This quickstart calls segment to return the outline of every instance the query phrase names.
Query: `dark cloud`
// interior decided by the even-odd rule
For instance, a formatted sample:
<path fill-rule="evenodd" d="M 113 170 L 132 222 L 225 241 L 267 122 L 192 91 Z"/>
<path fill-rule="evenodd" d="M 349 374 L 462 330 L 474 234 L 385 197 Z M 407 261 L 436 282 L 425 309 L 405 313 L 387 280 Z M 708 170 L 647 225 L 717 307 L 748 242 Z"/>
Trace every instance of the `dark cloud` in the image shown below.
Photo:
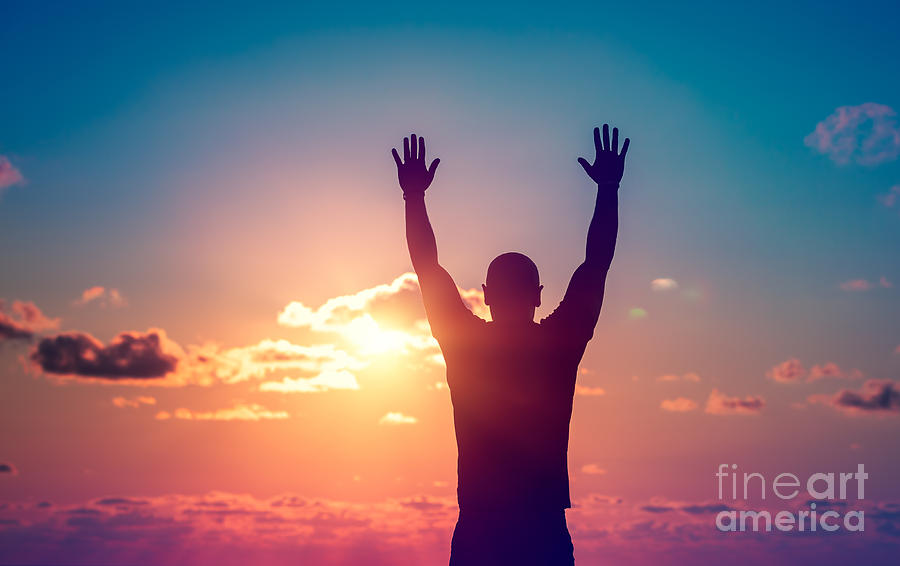
<path fill-rule="evenodd" d="M 30 357 L 46 372 L 61 375 L 71 375 L 112 380 L 123 379 L 158 379 L 175 370 L 179 358 L 165 351 L 167 343 L 164 331 L 157 329 L 152 329 L 145 333 L 133 332 L 122 332 L 106 346 L 87 333 L 70 332 L 44 338 L 38 343 Z"/>
<path fill-rule="evenodd" d="M 680 508 L 681 511 L 691 514 L 695 514 L 718 513 L 724 511 L 729 511 L 733 508 L 723 504 L 694 504 L 692 505 L 685 505 Z"/>
<path fill-rule="evenodd" d="M 873 380 L 865 381 L 861 390 L 856 391 L 847 389 L 841 390 L 830 399 L 830 404 L 837 409 L 851 413 L 888 414 L 900 413 L 900 391 L 897 387 L 897 383 L 890 380 Z"/>
<path fill-rule="evenodd" d="M 117 497 L 111 497 L 98 500 L 95 504 L 103 506 L 128 506 L 147 505 L 149 502 L 145 500 L 131 498 Z"/>
<path fill-rule="evenodd" d="M 424 512 L 437 511 L 442 510 L 445 506 L 443 502 L 431 500 L 424 496 L 420 497 L 416 497 L 400 502 L 402 506 L 418 510 Z"/>
<path fill-rule="evenodd" d="M 0 463 L 0 474 L 16 474 L 17 472 L 16 468 L 12 464 L 4 463 Z"/>

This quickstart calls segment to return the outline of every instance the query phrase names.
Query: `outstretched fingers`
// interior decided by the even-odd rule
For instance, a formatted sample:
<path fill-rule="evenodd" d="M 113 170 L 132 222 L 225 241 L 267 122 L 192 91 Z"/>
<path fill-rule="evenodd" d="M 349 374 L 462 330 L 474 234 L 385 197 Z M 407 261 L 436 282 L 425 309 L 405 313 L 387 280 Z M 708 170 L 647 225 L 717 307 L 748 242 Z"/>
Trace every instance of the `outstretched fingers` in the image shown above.
<path fill-rule="evenodd" d="M 596 153 L 599 154 L 603 149 L 602 143 L 600 135 L 600 129 L 596 126 L 593 131 L 595 148 Z"/>
<path fill-rule="evenodd" d="M 614 153 L 618 154 L 618 128 L 613 127 L 612 138 L 612 144 L 611 149 Z"/>
<path fill-rule="evenodd" d="M 408 162 L 410 159 L 410 149 L 409 138 L 404 137 L 404 143 L 403 147 L 404 151 L 404 162 Z"/>
<path fill-rule="evenodd" d="M 410 145 L 410 156 L 413 161 L 418 160 L 418 142 L 416 134 L 412 133 L 410 137 L 411 138 Z"/>
<path fill-rule="evenodd" d="M 622 160 L 624 160 L 630 144 L 630 139 L 626 137 L 622 146 L 622 150 L 619 156 Z"/>
<path fill-rule="evenodd" d="M 433 179 L 434 176 L 437 168 L 440 162 L 440 158 L 433 160 L 431 164 L 428 169 L 428 173 L 430 178 Z"/>
<path fill-rule="evenodd" d="M 425 141 L 424 137 L 419 137 L 418 159 L 422 161 L 424 165 L 425 159 Z"/>
<path fill-rule="evenodd" d="M 603 150 L 609 151 L 610 147 L 610 143 L 609 128 L 608 124 L 603 124 Z"/>
<path fill-rule="evenodd" d="M 402 167 L 402 162 L 400 157 L 396 149 L 397 148 L 392 148 L 392 155 L 398 168 Z"/>
<path fill-rule="evenodd" d="M 583 168 L 588 175 L 590 175 L 590 171 L 591 165 L 587 160 L 581 157 L 578 157 L 578 162 Z"/>

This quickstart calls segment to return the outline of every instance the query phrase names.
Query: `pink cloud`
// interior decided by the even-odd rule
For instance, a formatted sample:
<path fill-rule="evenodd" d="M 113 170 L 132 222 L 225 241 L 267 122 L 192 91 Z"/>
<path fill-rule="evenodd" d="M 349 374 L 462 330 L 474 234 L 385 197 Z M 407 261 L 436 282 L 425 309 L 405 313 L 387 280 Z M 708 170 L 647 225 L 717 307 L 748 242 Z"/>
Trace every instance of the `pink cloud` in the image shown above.
<path fill-rule="evenodd" d="M 846 164 L 852 161 L 862 165 L 875 165 L 895 159 L 900 153 L 900 128 L 897 123 L 896 112 L 889 106 L 873 103 L 865 103 L 857 106 L 845 106 L 837 108 L 834 113 L 818 124 L 813 132 L 804 139 L 804 144 L 829 157 L 838 164 Z"/>
<path fill-rule="evenodd" d="M 794 357 L 777 365 L 766 372 L 766 376 L 778 382 L 788 383 L 801 381 L 807 376 L 807 370 L 799 360 Z"/>
<path fill-rule="evenodd" d="M 835 378 L 858 379 L 862 377 L 860 370 L 856 369 L 845 371 L 832 361 L 813 365 L 808 371 L 799 359 L 793 358 L 776 365 L 765 373 L 767 377 L 781 383 L 788 383 L 811 382 L 828 378 Z"/>
<path fill-rule="evenodd" d="M 7 157 L 0 155 L 0 190 L 7 188 L 13 185 L 18 184 L 24 181 L 24 178 L 21 173 L 16 167 L 12 165 Z"/>
<path fill-rule="evenodd" d="M 674 399 L 662 401 L 660 407 L 661 409 L 672 412 L 687 412 L 692 411 L 697 408 L 698 404 L 693 400 L 683 397 L 679 397 Z"/>
<path fill-rule="evenodd" d="M 716 389 L 713 389 L 707 401 L 706 408 L 706 412 L 710 414 L 721 415 L 754 415 L 759 414 L 765 405 L 764 399 L 759 396 L 748 396 L 743 398 L 727 396 Z"/>
<path fill-rule="evenodd" d="M 98 304 L 102 309 L 108 306 L 117 307 L 125 306 L 126 302 L 119 290 L 115 288 L 108 288 L 101 286 L 93 286 L 84 290 L 79 298 L 73 303 L 77 306 L 83 306 L 91 303 Z"/>
<path fill-rule="evenodd" d="M 111 399 L 114 406 L 121 408 L 136 408 L 142 405 L 155 405 L 157 401 L 154 397 L 148 396 L 139 396 L 132 398 L 128 398 L 120 396 Z"/>
<path fill-rule="evenodd" d="M 683 381 L 692 382 L 696 383 L 701 381 L 700 376 L 693 372 L 689 372 L 682 375 L 674 374 L 666 374 L 658 377 L 656 381 L 663 382 L 668 382 Z"/>
<path fill-rule="evenodd" d="M 897 204 L 900 199 L 900 185 L 893 185 L 890 189 L 886 194 L 878 196 L 878 200 L 885 206 L 889 208 L 893 207 Z"/>
<path fill-rule="evenodd" d="M 862 372 L 857 369 L 846 371 L 842 370 L 838 365 L 833 362 L 825 362 L 827 363 L 814 365 L 810 370 L 807 381 L 814 381 L 826 378 L 839 378 L 858 379 L 862 377 Z"/>
<path fill-rule="evenodd" d="M 854 291 L 858 292 L 870 290 L 874 285 L 867 280 L 863 279 L 854 279 L 843 282 L 839 286 L 841 290 L 848 291 Z"/>
<path fill-rule="evenodd" d="M 600 396 L 605 395 L 606 391 L 602 387 L 598 387 L 588 386 L 577 384 L 575 388 L 575 394 L 581 396 Z"/>
<path fill-rule="evenodd" d="M 33 302 L 14 301 L 9 305 L 5 299 L 0 299 L 0 343 L 9 340 L 30 340 L 37 332 L 58 327 L 60 319 L 56 318 L 52 319 L 45 316 Z"/>
<path fill-rule="evenodd" d="M 7 509 L 0 518 L 0 554 L 6 563 L 73 564 L 76 556 L 79 563 L 151 565 L 164 564 L 215 564 L 219 566 L 244 566 L 248 564 L 321 566 L 435 564 L 446 563 L 457 510 L 454 498 L 421 494 L 364 502 L 324 499 L 284 493 L 267 499 L 250 495 L 215 492 L 202 495 L 133 496 L 116 494 L 70 504 L 39 503 Z M 742 533 L 733 537 L 715 530 L 715 514 L 743 508 L 738 502 L 713 500 L 675 501 L 664 498 L 630 501 L 616 495 L 590 494 L 578 499 L 566 515 L 580 564 L 614 563 L 647 566 L 662 564 L 728 564 L 732 566 L 785 563 L 785 557 L 803 556 L 803 563 L 830 564 L 888 564 L 895 557 L 900 505 L 894 502 L 865 500 L 857 503 L 866 513 L 866 530 L 831 544 L 839 534 L 807 532 L 800 536 Z M 776 501 L 766 510 L 777 511 L 784 503 Z M 794 503 L 804 506 L 804 496 Z"/>

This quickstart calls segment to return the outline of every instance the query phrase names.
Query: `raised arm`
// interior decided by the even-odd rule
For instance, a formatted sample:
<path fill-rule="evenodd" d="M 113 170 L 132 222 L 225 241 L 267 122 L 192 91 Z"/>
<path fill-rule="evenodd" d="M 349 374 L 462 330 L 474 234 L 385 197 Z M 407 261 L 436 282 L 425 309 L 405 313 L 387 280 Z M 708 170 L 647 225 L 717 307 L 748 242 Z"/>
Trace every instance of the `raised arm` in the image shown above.
<path fill-rule="evenodd" d="M 598 188 L 594 211 L 587 238 L 586 255 L 584 263 L 587 269 L 605 273 L 609 268 L 613 258 L 618 227 L 618 188 L 624 172 L 624 163 L 630 140 L 626 138 L 619 154 L 618 141 L 618 129 L 613 127 L 612 138 L 610 142 L 609 126 L 604 123 L 602 140 L 599 128 L 594 128 L 595 159 L 592 164 L 583 158 L 578 159 L 588 176 L 597 184 Z"/>
<path fill-rule="evenodd" d="M 602 140 L 599 128 L 594 128 L 595 157 L 592 164 L 583 158 L 577 158 L 587 174 L 598 186 L 593 216 L 588 231 L 585 260 L 576 270 L 571 279 L 564 298 L 560 305 L 548 318 L 576 332 L 583 338 L 590 339 L 601 309 L 607 273 L 614 255 L 618 226 L 618 202 L 617 193 L 624 170 L 624 162 L 630 141 L 626 138 L 619 154 L 618 143 L 618 129 L 614 127 L 611 142 L 608 125 L 604 124 Z"/>
<path fill-rule="evenodd" d="M 474 316 L 465 306 L 450 275 L 439 263 L 435 236 L 428 217 L 425 202 L 425 192 L 431 184 L 440 160 L 436 159 L 426 168 L 425 139 L 412 134 L 409 138 L 404 138 L 403 152 L 404 156 L 402 161 L 396 149 L 391 150 L 398 169 L 398 178 L 405 202 L 406 237 L 411 260 L 419 281 L 427 314 L 433 331 L 437 336 L 462 316 Z"/>

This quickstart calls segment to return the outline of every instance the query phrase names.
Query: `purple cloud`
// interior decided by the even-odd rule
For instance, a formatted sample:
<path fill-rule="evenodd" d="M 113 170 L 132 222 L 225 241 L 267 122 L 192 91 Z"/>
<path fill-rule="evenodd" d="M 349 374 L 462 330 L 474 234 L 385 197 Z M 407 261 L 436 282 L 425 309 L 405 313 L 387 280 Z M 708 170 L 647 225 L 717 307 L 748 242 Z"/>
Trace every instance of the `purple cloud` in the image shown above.
<path fill-rule="evenodd" d="M 896 113 L 891 107 L 870 102 L 855 106 L 841 106 L 816 126 L 815 130 L 804 139 L 804 144 L 827 156 L 838 164 L 847 164 L 852 161 L 862 165 L 872 166 L 895 159 L 900 155 L 900 128 L 897 123 Z"/>
<path fill-rule="evenodd" d="M 895 381 L 871 379 L 865 382 L 860 390 L 843 389 L 830 398 L 815 395 L 810 401 L 825 403 L 836 409 L 849 414 L 892 415 L 900 414 L 900 389 Z"/>
<path fill-rule="evenodd" d="M 87 333 L 70 332 L 44 338 L 38 343 L 31 355 L 31 359 L 47 373 L 114 380 L 123 379 L 151 379 L 160 378 L 175 370 L 179 358 L 165 351 L 168 343 L 162 329 L 151 329 L 147 333 L 133 332 L 124 332 L 115 337 L 107 346 Z"/>
<path fill-rule="evenodd" d="M 18 169 L 10 163 L 7 157 L 0 155 L 0 190 L 2 190 L 13 185 L 23 182 L 24 178 Z"/>

